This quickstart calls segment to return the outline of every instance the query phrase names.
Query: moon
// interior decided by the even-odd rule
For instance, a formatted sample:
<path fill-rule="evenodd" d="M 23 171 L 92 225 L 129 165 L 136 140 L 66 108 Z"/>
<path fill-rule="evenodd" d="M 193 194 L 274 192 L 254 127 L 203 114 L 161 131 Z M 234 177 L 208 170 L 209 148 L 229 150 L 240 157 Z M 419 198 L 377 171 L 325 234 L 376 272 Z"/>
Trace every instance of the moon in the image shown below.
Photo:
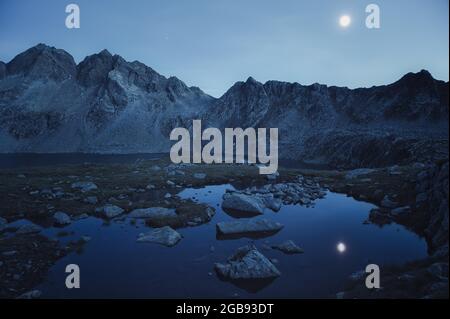
<path fill-rule="evenodd" d="M 338 246 L 336 247 L 339 253 L 344 253 L 346 250 L 346 245 L 344 243 L 340 242 L 336 245 Z"/>
<path fill-rule="evenodd" d="M 351 17 L 348 15 L 344 15 L 340 17 L 339 22 L 340 26 L 344 28 L 347 28 L 351 23 Z"/>

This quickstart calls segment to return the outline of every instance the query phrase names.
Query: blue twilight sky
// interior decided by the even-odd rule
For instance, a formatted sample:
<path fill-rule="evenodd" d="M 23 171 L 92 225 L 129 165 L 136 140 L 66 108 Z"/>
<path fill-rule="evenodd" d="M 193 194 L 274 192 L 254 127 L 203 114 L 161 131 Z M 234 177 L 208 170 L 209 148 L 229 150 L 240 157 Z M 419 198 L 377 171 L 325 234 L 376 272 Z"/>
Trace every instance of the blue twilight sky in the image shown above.
<path fill-rule="evenodd" d="M 318 82 L 323 84 L 356 87 L 371 86 L 393 82 L 409 71 L 429 70 L 435 78 L 449 81 L 449 0 L 198 0 L 0 0 L 0 60 L 7 62 L 20 52 L 40 42 L 67 50 L 78 62 L 86 56 L 107 48 L 110 52 L 119 54 L 128 60 L 139 60 L 166 76 L 174 75 L 191 85 L 198 86 L 206 92 L 217 97 L 224 93 L 232 84 L 251 76 L 260 81 L 278 80 L 308 84 Z M 365 28 L 365 6 L 375 2 L 381 9 L 381 29 L 375 30 Z M 65 26 L 65 6 L 70 3 L 79 4 L 81 11 L 81 28 L 68 30 Z M 339 27 L 338 20 L 342 14 L 350 15 L 353 23 L 346 29 Z"/>

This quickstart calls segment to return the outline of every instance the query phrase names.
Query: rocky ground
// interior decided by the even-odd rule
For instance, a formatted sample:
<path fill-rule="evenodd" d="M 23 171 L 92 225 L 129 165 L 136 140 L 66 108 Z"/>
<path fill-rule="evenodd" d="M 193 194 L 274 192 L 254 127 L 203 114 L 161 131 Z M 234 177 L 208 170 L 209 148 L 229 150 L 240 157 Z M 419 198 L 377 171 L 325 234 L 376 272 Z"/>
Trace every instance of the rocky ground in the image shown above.
<path fill-rule="evenodd" d="M 145 219 L 150 228 L 148 233 L 141 234 L 137 242 L 154 242 L 168 246 L 176 245 L 181 238 L 175 229 L 195 226 L 209 221 L 215 213 L 214 208 L 175 196 L 182 188 L 231 183 L 240 191 L 229 191 L 224 195 L 222 206 L 229 213 L 257 215 L 267 208 L 276 211 L 284 204 L 314 205 L 314 201 L 324 196 L 325 188 L 376 204 L 378 208 L 371 212 L 368 222 L 382 225 L 393 221 L 405 225 L 426 238 L 429 244 L 430 258 L 400 267 L 392 267 L 383 276 L 383 289 L 368 295 L 367 289 L 361 289 L 363 276 L 353 275 L 339 297 L 448 297 L 448 161 L 442 161 L 433 165 L 417 164 L 399 167 L 395 166 L 382 169 L 362 169 L 350 171 L 334 171 L 280 168 L 279 174 L 267 176 L 259 175 L 257 167 L 252 165 L 173 165 L 166 159 L 146 161 L 139 161 L 131 165 L 85 165 L 7 170 L 0 171 L 0 193 L 2 200 L 0 211 L 0 298 L 8 298 L 37 296 L 32 290 L 43 278 L 52 264 L 69 252 L 80 250 L 87 240 L 83 238 L 63 246 L 57 238 L 48 238 L 38 234 L 43 227 L 65 225 L 75 220 L 89 216 L 101 217 L 106 221 L 126 214 L 130 217 Z M 248 279 L 278 273 L 276 267 L 252 246 L 240 250 L 226 262 L 215 267 L 221 277 Z M 218 225 L 218 235 L 237 236 L 242 232 L 278 231 L 283 225 L 263 223 Z M 301 248 L 289 241 L 273 248 L 289 253 L 302 253 Z M 13 222 L 27 219 L 31 224 L 19 227 Z M 256 263 L 260 272 L 248 272 Z"/>

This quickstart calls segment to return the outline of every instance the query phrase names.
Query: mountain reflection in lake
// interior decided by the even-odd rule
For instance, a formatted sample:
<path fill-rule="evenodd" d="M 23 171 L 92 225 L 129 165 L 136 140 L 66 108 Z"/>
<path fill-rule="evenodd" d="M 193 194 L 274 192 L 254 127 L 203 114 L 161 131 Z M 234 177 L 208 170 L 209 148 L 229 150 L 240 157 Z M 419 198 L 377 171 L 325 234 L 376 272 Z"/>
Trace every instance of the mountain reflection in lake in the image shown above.
<path fill-rule="evenodd" d="M 281 223 L 286 227 L 271 236 L 259 239 L 242 238 L 231 240 L 216 239 L 216 222 L 235 219 L 220 208 L 222 194 L 232 185 L 218 185 L 195 189 L 187 188 L 178 195 L 183 198 L 192 198 L 196 201 L 209 204 L 218 210 L 209 224 L 177 230 L 183 235 L 183 239 L 173 248 L 152 244 L 136 244 L 137 234 L 149 230 L 140 220 L 135 224 L 126 218 L 106 224 L 101 220 L 93 217 L 75 222 L 63 229 L 74 234 L 60 239 L 66 241 L 90 235 L 91 239 L 80 254 L 72 254 L 60 260 L 51 269 L 45 282 L 38 287 L 43 293 L 43 298 L 120 298 L 194 298 L 198 297 L 217 298 L 237 297 L 250 298 L 299 298 L 332 297 L 339 291 L 350 274 L 365 268 L 368 263 L 380 264 L 401 263 L 426 256 L 426 242 L 402 226 L 394 224 L 381 227 L 362 224 L 373 205 L 355 200 L 344 195 L 330 193 L 323 199 L 317 201 L 315 207 L 285 206 L 277 213 L 266 211 L 264 217 Z M 273 261 L 282 274 L 278 279 L 262 282 L 230 282 L 220 280 L 214 271 L 214 262 L 224 262 L 237 248 L 245 245 L 252 241 L 264 255 Z M 81 271 L 81 289 L 68 290 L 65 286 L 65 266 L 71 263 L 79 264 Z M 266 247 L 291 239 L 305 250 L 304 254 L 288 255 Z M 61 229 L 49 228 L 43 233 L 54 237 Z"/>

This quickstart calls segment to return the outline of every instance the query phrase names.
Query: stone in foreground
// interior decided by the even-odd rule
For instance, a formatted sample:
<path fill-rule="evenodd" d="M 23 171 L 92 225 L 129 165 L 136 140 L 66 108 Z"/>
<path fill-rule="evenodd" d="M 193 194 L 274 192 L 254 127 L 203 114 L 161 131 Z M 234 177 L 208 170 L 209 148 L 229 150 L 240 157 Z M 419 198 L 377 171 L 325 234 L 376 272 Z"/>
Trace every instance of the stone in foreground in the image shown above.
<path fill-rule="evenodd" d="M 42 227 L 32 223 L 28 224 L 25 224 L 19 227 L 19 228 L 16 233 L 19 234 L 32 234 L 41 232 L 43 229 Z"/>
<path fill-rule="evenodd" d="M 54 221 L 56 225 L 63 226 L 71 224 L 71 219 L 68 214 L 67 214 L 63 212 L 56 212 L 53 216 Z"/>
<path fill-rule="evenodd" d="M 262 254 L 252 245 L 248 245 L 240 248 L 235 252 L 235 254 L 228 259 L 227 263 L 215 263 L 215 271 L 222 277 L 233 280 L 246 279 L 264 279 L 275 278 L 281 275 L 280 271 L 273 264 L 273 263 Z"/>
<path fill-rule="evenodd" d="M 282 224 L 265 219 L 260 219 L 256 220 L 250 219 L 248 220 L 242 220 L 226 222 L 221 222 L 217 224 L 217 231 L 223 235 L 244 234 L 260 233 L 269 232 L 275 232 L 280 230 L 284 227 Z"/>
<path fill-rule="evenodd" d="M 178 232 L 174 230 L 169 226 L 165 226 L 161 228 L 152 229 L 153 230 L 144 234 L 144 233 L 139 234 L 137 242 L 144 243 L 148 242 L 151 243 L 155 243 L 163 245 L 169 247 L 175 246 L 182 238 L 182 237 Z"/>
<path fill-rule="evenodd" d="M 223 197 L 222 207 L 225 209 L 231 209 L 239 211 L 262 214 L 264 210 L 265 206 L 262 200 L 255 196 L 246 195 L 241 193 L 226 193 Z"/>
<path fill-rule="evenodd" d="M 123 209 L 117 206 L 113 205 L 106 205 L 104 206 L 96 209 L 97 214 L 98 213 L 101 213 L 103 217 L 105 217 L 109 219 L 113 218 L 122 214 L 124 211 Z"/>
<path fill-rule="evenodd" d="M 151 207 L 149 208 L 143 208 L 132 210 L 128 216 L 128 217 L 132 218 L 141 219 L 165 218 L 176 217 L 177 215 L 174 209 L 170 209 L 162 207 Z"/>
<path fill-rule="evenodd" d="M 272 248 L 278 250 L 279 250 L 286 254 L 297 254 L 302 253 L 305 251 L 303 249 L 298 246 L 291 240 L 289 240 L 277 245 L 273 245 Z"/>

